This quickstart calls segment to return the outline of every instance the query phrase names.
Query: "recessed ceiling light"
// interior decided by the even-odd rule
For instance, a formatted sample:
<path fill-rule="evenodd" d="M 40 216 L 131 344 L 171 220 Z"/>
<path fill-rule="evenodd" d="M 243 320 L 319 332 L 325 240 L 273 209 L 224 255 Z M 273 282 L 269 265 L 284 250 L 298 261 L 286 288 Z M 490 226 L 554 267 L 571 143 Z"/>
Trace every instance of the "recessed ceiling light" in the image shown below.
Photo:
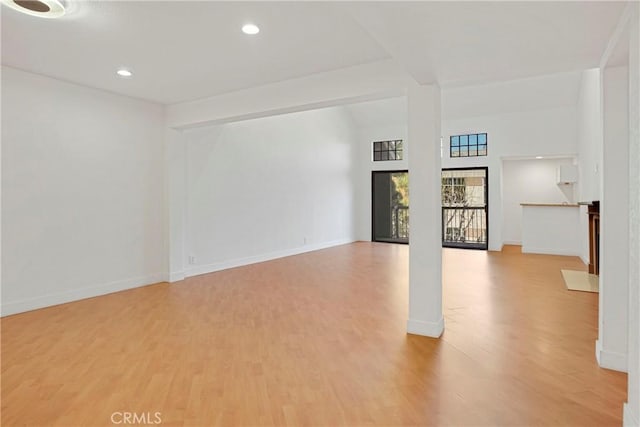
<path fill-rule="evenodd" d="M 132 73 L 130 70 L 123 68 L 117 70 L 117 74 L 122 77 L 132 77 Z"/>
<path fill-rule="evenodd" d="M 62 1 L 56 0 L 1 0 L 2 3 L 15 10 L 32 16 L 47 18 L 57 18 L 63 16 L 65 13 L 65 7 Z"/>
<path fill-rule="evenodd" d="M 250 35 L 254 35 L 258 33 L 259 33 L 260 30 L 259 27 L 253 24 L 247 24 L 242 27 L 242 31 L 246 34 Z"/>
<path fill-rule="evenodd" d="M 543 159 L 543 156 L 537 156 L 534 158 L 539 159 Z"/>

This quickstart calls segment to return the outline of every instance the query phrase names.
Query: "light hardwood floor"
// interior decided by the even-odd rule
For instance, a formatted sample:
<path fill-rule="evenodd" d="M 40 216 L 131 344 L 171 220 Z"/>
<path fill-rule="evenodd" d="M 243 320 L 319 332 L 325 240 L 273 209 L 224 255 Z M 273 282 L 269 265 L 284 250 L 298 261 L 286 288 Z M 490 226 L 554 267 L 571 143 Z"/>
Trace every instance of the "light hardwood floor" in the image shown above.
<path fill-rule="evenodd" d="M 566 291 L 560 269 L 585 269 L 577 258 L 520 254 L 513 246 L 501 253 L 445 249 L 443 256 L 445 333 L 440 340 L 406 334 L 408 278 L 408 246 L 362 242 L 197 277 L 171 285 L 165 283 L 12 316 L 2 319 L 2 425 L 110 425 L 113 412 L 161 413 L 162 425 L 270 425 L 281 426 L 316 425 L 336 426 L 393 425 L 621 425 L 621 405 L 626 399 L 626 375 L 598 368 L 594 356 L 597 322 L 598 294 Z"/>

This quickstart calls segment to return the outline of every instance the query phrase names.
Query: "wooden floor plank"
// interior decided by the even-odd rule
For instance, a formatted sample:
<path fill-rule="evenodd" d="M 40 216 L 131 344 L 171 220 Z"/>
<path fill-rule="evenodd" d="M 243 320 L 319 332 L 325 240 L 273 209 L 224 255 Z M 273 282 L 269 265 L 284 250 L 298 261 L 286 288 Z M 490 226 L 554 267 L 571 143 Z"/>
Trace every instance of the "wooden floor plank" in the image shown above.
<path fill-rule="evenodd" d="M 447 249 L 443 251 L 445 333 L 440 340 L 406 334 L 408 282 L 408 246 L 362 242 L 191 278 L 171 285 L 165 283 L 2 318 L 2 425 L 110 425 L 113 412 L 161 413 L 162 425 L 232 426 L 533 425 L 621 425 L 621 407 L 626 398 L 626 375 L 597 367 L 593 345 L 597 336 L 598 294 L 566 291 L 560 269 L 585 269 L 578 258 L 523 254 L 511 246 L 501 253 Z"/>

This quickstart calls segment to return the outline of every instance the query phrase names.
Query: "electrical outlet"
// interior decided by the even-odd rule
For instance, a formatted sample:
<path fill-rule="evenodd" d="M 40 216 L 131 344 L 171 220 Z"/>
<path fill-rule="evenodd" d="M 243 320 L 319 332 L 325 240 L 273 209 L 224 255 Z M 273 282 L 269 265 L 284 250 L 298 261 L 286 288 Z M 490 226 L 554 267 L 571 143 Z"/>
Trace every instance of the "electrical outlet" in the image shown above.
<path fill-rule="evenodd" d="M 303 239 L 303 244 L 306 245 L 307 243 L 307 239 L 306 235 Z"/>
<path fill-rule="evenodd" d="M 192 255 L 191 254 L 188 258 L 188 263 L 192 265 L 196 263 L 196 257 Z"/>

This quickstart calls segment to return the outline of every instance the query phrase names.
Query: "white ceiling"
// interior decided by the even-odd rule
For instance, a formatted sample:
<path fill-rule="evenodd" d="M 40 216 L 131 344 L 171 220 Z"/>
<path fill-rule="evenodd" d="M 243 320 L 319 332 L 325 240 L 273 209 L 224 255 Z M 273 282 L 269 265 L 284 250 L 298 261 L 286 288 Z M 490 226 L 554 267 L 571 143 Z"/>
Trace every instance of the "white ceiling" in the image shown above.
<path fill-rule="evenodd" d="M 467 85 L 597 67 L 611 35 L 627 2 L 606 1 L 602 2 L 536 2 L 406 2 L 354 3 L 342 5 L 390 54 L 404 65 L 406 70 L 421 84 L 439 82 L 442 86 Z"/>
<path fill-rule="evenodd" d="M 392 58 L 420 83 L 438 82 L 449 87 L 514 79 L 544 74 L 578 70 L 597 66 L 625 4 L 621 2 L 366 2 L 344 3 L 292 2 L 81 1 L 72 1 L 74 11 L 58 21 L 33 18 L 2 7 L 2 64 L 126 95 L 168 104 L 181 102 L 361 64 Z M 260 35 L 249 37 L 240 32 L 240 26 L 251 20 L 261 27 Z M 121 79 L 114 72 L 120 66 L 130 67 L 135 74 L 133 79 Z"/>
<path fill-rule="evenodd" d="M 321 3 L 277 3 L 145 1 L 76 1 L 74 12 L 60 19 L 50 20 L 27 16 L 2 6 L 2 63 L 9 66 L 123 94 L 164 103 L 176 103 L 388 58 L 388 54 L 348 15 Z M 261 30 L 257 36 L 247 36 L 240 31 L 245 22 L 256 22 Z M 116 76 L 115 70 L 122 66 L 130 67 L 136 75 L 127 81 Z"/>

